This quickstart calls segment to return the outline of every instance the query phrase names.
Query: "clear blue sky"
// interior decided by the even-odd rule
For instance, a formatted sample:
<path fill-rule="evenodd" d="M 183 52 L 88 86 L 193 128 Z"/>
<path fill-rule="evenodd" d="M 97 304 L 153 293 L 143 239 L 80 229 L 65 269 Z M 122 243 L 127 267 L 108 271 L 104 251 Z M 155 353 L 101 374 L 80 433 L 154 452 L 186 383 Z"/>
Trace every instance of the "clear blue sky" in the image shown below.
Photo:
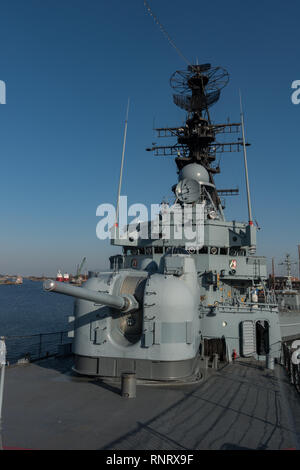
<path fill-rule="evenodd" d="M 0 78 L 7 84 L 7 105 L 0 105 L 1 195 L 0 272 L 27 274 L 55 274 L 58 267 L 72 272 L 83 256 L 87 256 L 89 269 L 106 267 L 106 258 L 117 250 L 96 238 L 96 207 L 103 202 L 115 203 L 122 145 L 125 112 L 128 95 L 131 99 L 123 190 L 130 202 L 159 203 L 163 197 L 171 195 L 170 186 L 176 182 L 176 168 L 173 158 L 156 158 L 143 150 L 154 141 L 152 128 L 154 117 L 156 126 L 177 125 L 184 119 L 184 113 L 173 105 L 169 77 L 175 70 L 185 68 L 185 64 L 166 40 L 144 9 L 143 0 L 2 0 L 0 9 Z M 279 260 L 289 251 L 296 260 L 296 245 L 300 242 L 299 187 L 300 162 L 299 139 L 300 107 L 291 103 L 291 82 L 300 78 L 299 52 L 300 36 L 299 22 L 300 4 L 298 0 L 224 1 L 205 2 L 198 0 L 148 0 L 170 35 L 189 60 L 223 66 L 230 72 L 231 82 L 223 91 L 220 102 L 212 108 L 212 119 L 221 122 L 228 117 L 233 121 L 239 120 L 238 89 L 242 90 L 245 111 L 247 139 L 252 143 L 248 156 L 254 214 L 262 229 L 259 234 L 259 253 Z M 227 198 L 227 218 L 247 220 L 242 153 L 232 153 L 222 157 L 222 174 L 215 179 L 218 187 L 240 187 L 239 198 Z"/>

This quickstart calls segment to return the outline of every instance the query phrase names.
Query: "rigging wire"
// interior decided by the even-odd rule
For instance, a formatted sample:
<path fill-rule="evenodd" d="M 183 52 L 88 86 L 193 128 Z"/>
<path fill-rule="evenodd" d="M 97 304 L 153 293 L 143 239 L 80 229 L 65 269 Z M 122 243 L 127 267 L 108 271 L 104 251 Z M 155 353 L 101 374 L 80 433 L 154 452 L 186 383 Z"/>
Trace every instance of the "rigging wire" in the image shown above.
<path fill-rule="evenodd" d="M 144 0 L 144 5 L 148 14 L 152 17 L 154 21 L 168 41 L 170 45 L 174 48 L 179 55 L 186 63 L 192 67 L 193 67 L 190 61 L 188 60 L 177 46 L 168 33 L 157 17 L 153 12 L 147 0 Z"/>
<path fill-rule="evenodd" d="M 162 33 L 166 38 L 171 46 L 175 49 L 179 56 L 190 66 L 191 70 L 195 71 L 196 72 L 197 70 L 193 64 L 188 60 L 177 46 L 164 27 L 152 10 L 147 0 L 144 0 L 144 5 L 148 14 L 152 17 L 155 23 L 159 28 Z M 211 123 L 210 116 L 208 109 L 208 107 L 206 104 L 206 110 L 207 116 L 209 123 Z M 202 81 L 203 93 L 205 94 L 204 92 L 204 88 L 203 81 Z M 197 66 L 198 64 L 198 57 L 197 59 Z M 202 79 L 202 75 L 201 78 Z"/>

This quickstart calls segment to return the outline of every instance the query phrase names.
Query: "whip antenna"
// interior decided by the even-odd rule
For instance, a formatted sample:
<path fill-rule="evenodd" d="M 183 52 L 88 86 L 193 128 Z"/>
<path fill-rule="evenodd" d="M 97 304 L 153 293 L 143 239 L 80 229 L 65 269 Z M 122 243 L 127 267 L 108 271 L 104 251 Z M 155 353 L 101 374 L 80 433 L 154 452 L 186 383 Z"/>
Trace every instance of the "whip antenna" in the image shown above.
<path fill-rule="evenodd" d="M 118 227 L 119 209 L 119 205 L 120 197 L 122 182 L 123 171 L 124 161 L 125 149 L 126 145 L 127 131 L 128 117 L 129 109 L 130 99 L 128 98 L 127 108 L 125 122 L 124 136 L 123 143 L 122 156 L 121 160 L 120 173 L 118 191 L 116 214 L 115 227 Z"/>
<path fill-rule="evenodd" d="M 245 139 L 244 118 L 242 103 L 242 100 L 241 91 L 239 91 L 240 99 L 241 124 L 242 130 L 243 147 L 244 159 L 245 177 L 246 181 L 247 199 L 248 207 L 248 211 L 249 225 L 253 225 L 252 215 L 252 211 L 250 194 L 249 179 L 248 174 L 247 157 L 246 144 Z"/>
<path fill-rule="evenodd" d="M 161 23 L 157 17 L 153 12 L 147 0 L 144 0 L 144 5 L 148 14 L 152 17 L 154 21 L 157 25 L 161 31 L 164 36 L 165 36 L 169 43 L 176 51 L 186 63 L 192 67 L 192 65 L 190 61 L 185 57 L 181 51 L 176 45 L 170 36 Z"/>

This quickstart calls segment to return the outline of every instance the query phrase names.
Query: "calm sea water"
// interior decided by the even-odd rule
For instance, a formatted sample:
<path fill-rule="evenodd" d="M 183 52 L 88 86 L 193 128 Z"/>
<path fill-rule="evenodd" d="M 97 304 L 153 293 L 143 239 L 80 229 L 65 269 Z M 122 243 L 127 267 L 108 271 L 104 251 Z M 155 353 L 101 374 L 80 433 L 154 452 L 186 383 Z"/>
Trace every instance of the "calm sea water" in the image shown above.
<path fill-rule="evenodd" d="M 37 282 L 26 280 L 25 279 L 23 285 L 0 285 L 0 335 L 8 336 L 13 335 L 26 335 L 62 331 L 67 329 L 68 321 L 68 316 L 72 315 L 74 300 L 70 297 L 52 293 L 44 292 L 42 286 L 42 282 Z"/>

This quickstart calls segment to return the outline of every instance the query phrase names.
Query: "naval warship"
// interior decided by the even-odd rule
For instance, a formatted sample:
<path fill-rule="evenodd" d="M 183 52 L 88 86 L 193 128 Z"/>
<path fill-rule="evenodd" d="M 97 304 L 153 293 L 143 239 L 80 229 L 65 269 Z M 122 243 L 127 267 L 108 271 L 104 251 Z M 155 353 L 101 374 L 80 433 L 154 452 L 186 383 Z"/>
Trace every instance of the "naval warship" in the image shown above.
<path fill-rule="evenodd" d="M 273 287 L 275 291 L 278 300 L 279 308 L 280 312 L 295 312 L 300 313 L 300 294 L 299 290 L 293 287 L 293 279 L 291 274 L 291 270 L 292 264 L 297 264 L 296 262 L 292 262 L 291 259 L 290 254 L 286 254 L 284 261 L 280 264 L 286 266 L 287 273 L 284 284 L 280 289 L 276 290 L 276 285 Z"/>
<path fill-rule="evenodd" d="M 214 178 L 221 170 L 215 163 L 217 153 L 245 149 L 245 138 L 229 143 L 215 140 L 223 134 L 239 132 L 242 123 L 212 124 L 209 110 L 219 99 L 221 89 L 227 84 L 229 76 L 224 68 L 203 64 L 190 66 L 185 70 L 175 71 L 170 80 L 174 103 L 187 112 L 185 124 L 181 127 L 157 128 L 158 137 L 175 137 L 178 141 L 172 145 L 157 146 L 147 149 L 160 156 L 174 155 L 177 168 L 178 182 L 173 185 L 174 204 L 166 210 L 165 204 L 156 221 L 145 222 L 127 228 L 122 233 L 118 223 L 113 227 L 111 244 L 122 247 L 122 254 L 111 257 L 111 271 L 92 275 L 83 289 L 49 280 L 44 283 L 45 290 L 77 297 L 73 316 L 70 320 L 74 337 L 73 349 L 75 360 L 74 370 L 79 373 L 105 377 L 120 377 L 124 371 L 134 372 L 139 380 L 184 380 L 195 375 L 199 368 L 199 360 L 209 347 L 211 354 L 218 354 L 227 359 L 233 356 L 261 358 L 267 356 L 272 361 L 279 358 L 281 349 L 281 337 L 277 306 L 267 288 L 266 258 L 256 255 L 256 228 L 252 221 L 250 209 L 248 222 L 226 221 L 221 196 L 231 191 L 216 189 Z M 257 286 L 263 286 L 264 298 L 259 303 L 256 293 Z M 178 228 L 191 228 L 178 235 Z"/>
<path fill-rule="evenodd" d="M 256 228 L 252 221 L 250 194 L 246 170 L 248 202 L 248 222 L 226 221 L 223 198 L 232 191 L 217 189 L 214 175 L 221 173 L 216 161 L 216 153 L 242 149 L 246 158 L 246 145 L 242 115 L 241 123 L 212 123 L 209 109 L 219 100 L 221 89 L 228 83 L 228 73 L 223 68 L 197 64 L 175 72 L 171 78 L 174 103 L 187 113 L 184 126 L 157 129 L 159 137 L 176 138 L 175 144 L 151 147 L 156 156 L 174 156 L 178 177 L 173 186 L 174 202 L 168 209 L 164 205 L 156 220 L 120 228 L 118 221 L 112 228 L 112 245 L 120 247 L 121 253 L 110 258 L 111 268 L 108 272 L 91 273 L 83 288 L 49 279 L 44 284 L 44 290 L 75 297 L 74 314 L 69 318 L 72 355 L 66 358 L 54 357 L 32 364 L 8 368 L 4 400 L 4 446 L 37 449 L 104 449 L 116 452 L 123 450 L 175 450 L 179 452 L 202 449 L 300 449 L 300 401 L 295 389 L 290 385 L 286 371 L 279 365 L 282 342 L 277 304 L 267 286 L 266 258 L 256 255 Z M 231 143 L 220 142 L 221 135 L 239 133 L 241 129 L 243 138 Z M 257 297 L 258 286 L 263 289 L 263 296 Z M 122 390 L 126 380 L 128 385 L 127 394 Z"/>

